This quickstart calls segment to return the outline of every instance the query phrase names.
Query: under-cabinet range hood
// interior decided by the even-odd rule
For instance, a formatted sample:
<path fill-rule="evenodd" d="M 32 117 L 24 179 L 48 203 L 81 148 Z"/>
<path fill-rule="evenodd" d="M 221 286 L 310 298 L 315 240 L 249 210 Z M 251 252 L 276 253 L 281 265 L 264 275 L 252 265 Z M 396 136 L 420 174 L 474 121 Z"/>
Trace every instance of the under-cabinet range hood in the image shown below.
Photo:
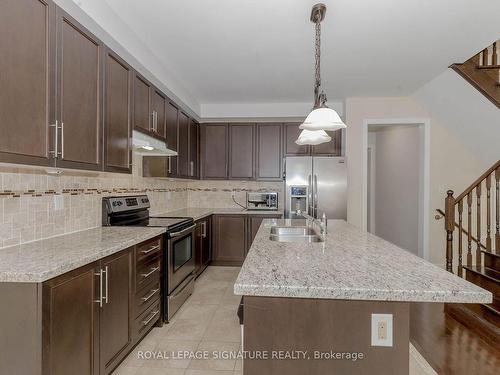
<path fill-rule="evenodd" d="M 177 156 L 178 152 L 168 149 L 165 142 L 140 132 L 134 130 L 132 139 L 133 151 L 134 153 L 146 156 Z"/>

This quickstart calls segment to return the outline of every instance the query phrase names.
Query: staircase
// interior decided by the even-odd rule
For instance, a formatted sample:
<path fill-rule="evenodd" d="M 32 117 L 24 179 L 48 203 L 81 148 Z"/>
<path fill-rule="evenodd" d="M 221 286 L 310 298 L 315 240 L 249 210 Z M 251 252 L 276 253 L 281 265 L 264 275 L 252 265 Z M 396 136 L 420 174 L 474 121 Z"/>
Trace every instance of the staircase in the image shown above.
<path fill-rule="evenodd" d="M 500 108 L 500 61 L 498 58 L 500 46 L 500 41 L 499 41 L 484 49 L 479 53 L 463 63 L 452 64 L 451 67 L 499 108 Z"/>
<path fill-rule="evenodd" d="M 446 269 L 489 291 L 493 294 L 493 304 L 446 304 L 446 312 L 465 325 L 481 334 L 484 338 L 496 345 L 500 344 L 500 159 L 463 192 L 455 197 L 453 191 L 449 190 L 445 202 L 445 212 L 439 211 L 445 216 L 446 244 Z"/>

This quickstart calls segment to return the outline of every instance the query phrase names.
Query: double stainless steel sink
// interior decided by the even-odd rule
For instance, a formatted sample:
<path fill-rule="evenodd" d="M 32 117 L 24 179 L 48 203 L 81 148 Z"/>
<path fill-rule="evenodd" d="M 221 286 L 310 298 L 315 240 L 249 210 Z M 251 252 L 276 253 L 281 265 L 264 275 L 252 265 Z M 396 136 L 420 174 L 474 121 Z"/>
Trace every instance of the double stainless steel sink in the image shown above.
<path fill-rule="evenodd" d="M 280 242 L 306 242 L 310 243 L 317 242 L 324 242 L 323 238 L 312 228 L 307 226 L 273 226 L 270 230 L 270 240 Z"/>

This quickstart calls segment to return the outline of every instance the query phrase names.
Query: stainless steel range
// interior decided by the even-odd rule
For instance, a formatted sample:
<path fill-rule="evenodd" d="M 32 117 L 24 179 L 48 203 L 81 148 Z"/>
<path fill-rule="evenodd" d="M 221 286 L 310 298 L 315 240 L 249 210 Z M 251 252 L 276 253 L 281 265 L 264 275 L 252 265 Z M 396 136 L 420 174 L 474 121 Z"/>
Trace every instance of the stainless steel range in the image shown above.
<path fill-rule="evenodd" d="M 167 230 L 164 236 L 164 260 L 162 272 L 163 306 L 163 315 L 164 321 L 168 322 L 186 300 L 193 292 L 195 275 L 194 235 L 195 225 L 192 218 L 154 218 L 149 216 L 150 203 L 146 195 L 135 196 L 105 197 L 102 203 L 103 226 L 140 226 L 163 227 Z"/>

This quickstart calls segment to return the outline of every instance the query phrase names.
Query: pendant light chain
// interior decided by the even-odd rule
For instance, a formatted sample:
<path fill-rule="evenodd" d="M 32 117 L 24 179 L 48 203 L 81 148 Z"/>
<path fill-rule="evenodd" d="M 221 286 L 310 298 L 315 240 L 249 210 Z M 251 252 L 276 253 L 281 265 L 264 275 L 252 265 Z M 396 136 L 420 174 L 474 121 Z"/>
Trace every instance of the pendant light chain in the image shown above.
<path fill-rule="evenodd" d="M 320 85 L 321 86 L 320 64 L 321 54 L 321 22 L 318 18 L 315 23 L 315 29 L 316 33 L 315 38 L 315 92 L 319 90 Z"/>

